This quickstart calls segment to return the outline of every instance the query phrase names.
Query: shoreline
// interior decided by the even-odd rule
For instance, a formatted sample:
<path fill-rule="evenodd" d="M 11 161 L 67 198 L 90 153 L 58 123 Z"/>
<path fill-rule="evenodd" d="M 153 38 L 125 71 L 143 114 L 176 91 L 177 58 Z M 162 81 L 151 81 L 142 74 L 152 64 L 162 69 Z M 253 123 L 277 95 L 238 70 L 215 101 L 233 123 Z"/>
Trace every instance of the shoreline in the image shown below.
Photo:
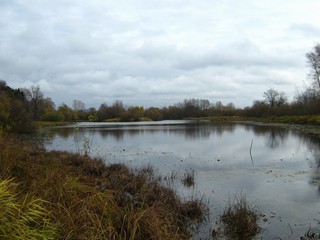
<path fill-rule="evenodd" d="M 49 236 L 44 232 L 38 232 L 42 239 L 63 239 L 67 238 L 80 239 L 131 239 L 189 239 L 192 234 L 192 226 L 195 222 L 199 221 L 206 215 L 207 207 L 201 199 L 196 197 L 188 199 L 183 199 L 178 196 L 175 191 L 161 182 L 151 166 L 143 166 L 139 168 L 131 168 L 124 164 L 106 164 L 101 159 L 63 151 L 48 151 L 37 145 L 19 138 L 20 134 L 1 134 L 0 139 L 1 178 L 0 184 L 6 184 L 6 178 L 16 186 L 11 193 L 15 197 L 8 199 L 19 207 L 23 208 L 25 199 L 37 198 L 46 220 L 52 226 L 54 237 Z M 46 226 L 41 220 L 31 219 L 36 224 L 34 231 L 40 230 Z M 24 238 L 29 239 L 30 235 Z"/>
<path fill-rule="evenodd" d="M 314 125 L 293 124 L 287 123 L 266 122 L 262 122 L 249 120 L 240 120 L 238 121 L 227 121 L 230 122 L 244 124 L 260 126 L 273 127 L 277 127 L 295 131 L 298 132 L 309 135 L 310 136 L 320 138 L 320 126 Z"/>

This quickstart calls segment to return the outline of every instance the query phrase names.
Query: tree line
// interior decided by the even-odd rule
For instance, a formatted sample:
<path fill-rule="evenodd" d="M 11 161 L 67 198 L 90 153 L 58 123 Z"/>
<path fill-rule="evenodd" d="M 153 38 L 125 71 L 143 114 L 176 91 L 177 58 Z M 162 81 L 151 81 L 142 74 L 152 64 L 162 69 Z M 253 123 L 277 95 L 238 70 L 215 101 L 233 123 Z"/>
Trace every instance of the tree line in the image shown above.
<path fill-rule="evenodd" d="M 261 100 L 255 100 L 251 106 L 242 109 L 238 108 L 232 103 L 224 104 L 220 101 L 213 103 L 206 99 L 186 99 L 179 103 L 162 108 L 154 107 L 145 108 L 142 106 L 127 106 L 120 100 L 115 100 L 112 104 L 102 103 L 98 109 L 92 107 L 87 109 L 84 102 L 74 99 L 71 107 L 64 103 L 57 107 L 53 101 L 49 98 L 44 96 L 39 86 L 31 86 L 28 90 L 27 88 L 13 89 L 7 85 L 5 81 L 0 80 L 0 130 L 13 131 L 24 131 L 32 129 L 32 122 L 37 121 L 67 122 L 78 121 L 132 121 L 149 120 L 180 119 L 196 117 L 233 116 L 257 117 L 288 116 L 315 115 L 320 113 L 320 44 L 316 44 L 311 52 L 306 54 L 307 61 L 309 68 L 309 77 L 314 85 L 304 91 L 297 94 L 293 101 L 289 102 L 284 92 L 271 88 L 266 90 L 263 94 Z"/>

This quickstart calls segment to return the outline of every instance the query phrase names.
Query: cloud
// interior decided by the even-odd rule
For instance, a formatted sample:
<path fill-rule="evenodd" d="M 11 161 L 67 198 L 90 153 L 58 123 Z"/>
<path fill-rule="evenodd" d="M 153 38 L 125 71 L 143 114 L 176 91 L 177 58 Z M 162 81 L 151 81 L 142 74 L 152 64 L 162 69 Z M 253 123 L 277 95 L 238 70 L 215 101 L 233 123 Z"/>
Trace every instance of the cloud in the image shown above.
<path fill-rule="evenodd" d="M 320 27 L 313 25 L 315 24 L 304 23 L 300 23 L 298 24 L 294 24 L 290 26 L 290 30 L 299 34 L 302 36 L 307 36 L 320 38 Z"/>
<path fill-rule="evenodd" d="M 316 0 L 305 2 L 298 1 L 280 2 L 274 0 L 267 2 L 247 0 L 241 1 L 216 1 L 202 0 L 198 2 L 177 0 L 154 1 L 144 0 L 131 1 L 73 0 L 68 1 L 16 0 L 2 0 L 0 4 L 0 78 L 6 80 L 11 87 L 28 87 L 38 84 L 46 96 L 50 97 L 58 104 L 64 102 L 71 104 L 73 99 L 78 99 L 90 106 L 98 107 L 103 102 L 111 103 L 117 98 L 128 104 L 162 106 L 182 101 L 186 98 L 207 98 L 211 101 L 233 102 L 238 106 L 250 105 L 254 99 L 259 99 L 267 88 L 273 87 L 293 97 L 297 87 L 301 88 L 306 75 L 305 53 L 311 50 L 319 35 L 319 19 L 315 9 L 320 3 Z"/>

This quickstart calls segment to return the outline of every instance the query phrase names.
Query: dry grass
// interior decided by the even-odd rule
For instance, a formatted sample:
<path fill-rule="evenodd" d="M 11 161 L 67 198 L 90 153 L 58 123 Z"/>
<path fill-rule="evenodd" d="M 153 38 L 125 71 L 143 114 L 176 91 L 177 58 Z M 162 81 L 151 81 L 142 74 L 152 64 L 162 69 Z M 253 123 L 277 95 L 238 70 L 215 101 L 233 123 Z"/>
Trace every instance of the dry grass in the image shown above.
<path fill-rule="evenodd" d="M 199 198 L 188 201 L 182 201 L 172 189 L 164 187 L 154 175 L 152 167 L 148 166 L 137 170 L 130 169 L 124 164 L 105 165 L 102 160 L 65 152 L 46 152 L 42 149 L 35 146 L 8 136 L 1 136 L 0 141 L 0 178 L 13 178 L 19 183 L 18 188 L 22 196 L 26 194 L 46 201 L 45 207 L 50 213 L 50 220 L 55 223 L 58 234 L 58 239 L 164 239 L 189 239 L 190 233 L 190 220 L 203 217 L 205 207 Z"/>

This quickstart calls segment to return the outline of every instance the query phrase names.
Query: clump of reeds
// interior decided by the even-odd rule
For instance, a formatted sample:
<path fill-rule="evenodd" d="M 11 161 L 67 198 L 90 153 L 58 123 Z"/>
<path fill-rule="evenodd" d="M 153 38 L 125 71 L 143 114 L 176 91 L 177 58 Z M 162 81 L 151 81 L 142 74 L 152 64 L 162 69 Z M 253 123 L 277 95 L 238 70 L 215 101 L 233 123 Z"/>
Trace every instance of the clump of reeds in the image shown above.
<path fill-rule="evenodd" d="M 184 186 L 189 187 L 191 187 L 195 185 L 195 177 L 194 170 L 186 170 L 181 180 Z"/>
<path fill-rule="evenodd" d="M 174 183 L 177 179 L 178 178 L 178 174 L 177 171 L 173 170 L 170 173 L 162 177 L 161 180 L 163 180 L 167 183 L 170 184 Z"/>
<path fill-rule="evenodd" d="M 258 220 L 261 214 L 257 208 L 250 205 L 243 194 L 235 197 L 232 202 L 229 200 L 224 210 L 222 215 L 220 216 L 220 220 L 223 225 L 224 233 L 228 236 L 233 237 L 237 239 L 250 239 L 258 233 L 261 229 L 258 224 Z"/>
<path fill-rule="evenodd" d="M 16 192 L 16 185 L 11 181 L 13 180 L 0 180 L 0 238 L 9 240 L 12 239 L 56 239 L 57 235 L 56 228 L 49 218 L 49 211 L 44 206 L 45 202 L 39 198 L 34 198 L 27 195 L 19 198 Z"/>
<path fill-rule="evenodd" d="M 184 215 L 188 217 L 190 221 L 202 221 L 204 216 L 204 213 L 208 212 L 208 208 L 207 207 L 204 203 L 203 198 L 192 197 L 191 200 L 187 201 L 182 204 L 183 206 L 182 210 Z"/>

